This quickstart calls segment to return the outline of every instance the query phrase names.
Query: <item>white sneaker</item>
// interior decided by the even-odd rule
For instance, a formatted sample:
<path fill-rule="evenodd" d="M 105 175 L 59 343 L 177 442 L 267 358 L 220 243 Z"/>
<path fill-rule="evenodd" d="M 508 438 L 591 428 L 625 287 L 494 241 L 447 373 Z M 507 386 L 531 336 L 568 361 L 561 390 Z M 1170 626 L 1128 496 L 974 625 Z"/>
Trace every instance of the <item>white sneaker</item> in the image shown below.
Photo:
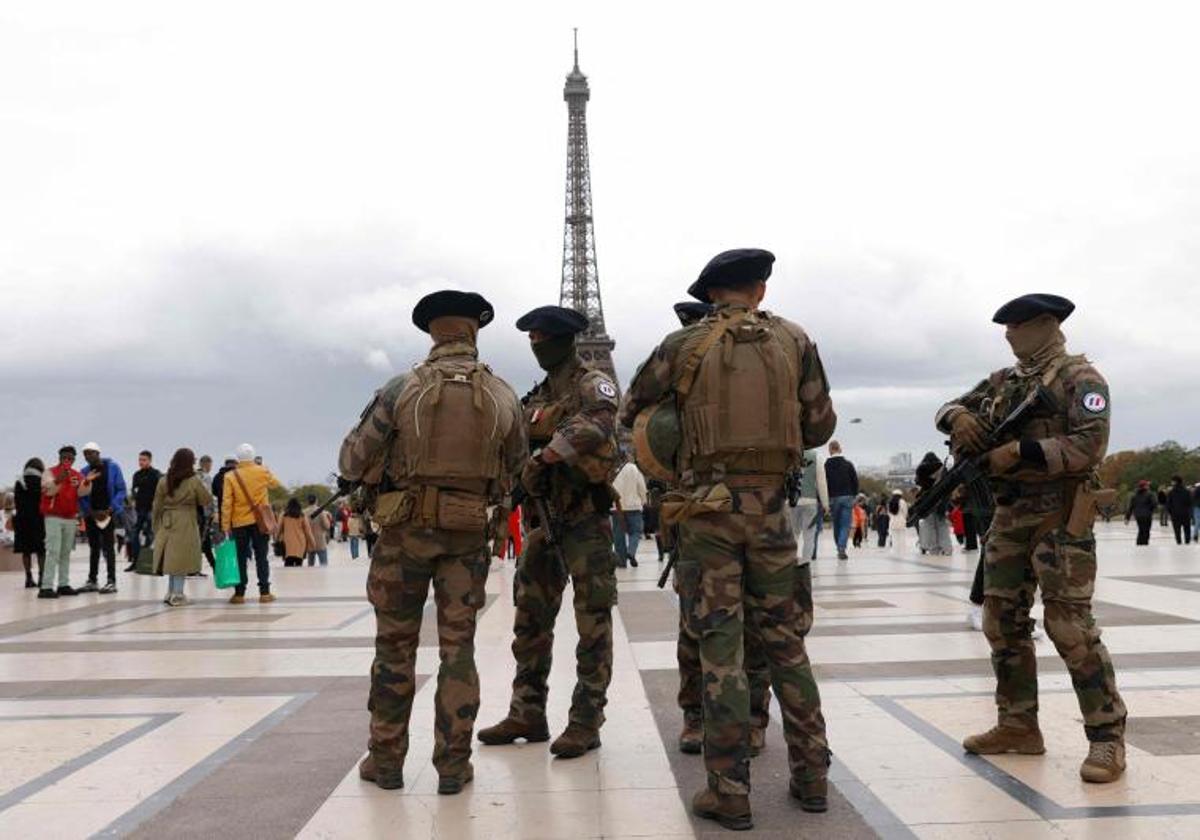
<path fill-rule="evenodd" d="M 969 625 L 975 630 L 980 631 L 983 629 L 983 616 L 982 607 L 972 604 L 969 609 L 968 616 L 967 616 Z"/>

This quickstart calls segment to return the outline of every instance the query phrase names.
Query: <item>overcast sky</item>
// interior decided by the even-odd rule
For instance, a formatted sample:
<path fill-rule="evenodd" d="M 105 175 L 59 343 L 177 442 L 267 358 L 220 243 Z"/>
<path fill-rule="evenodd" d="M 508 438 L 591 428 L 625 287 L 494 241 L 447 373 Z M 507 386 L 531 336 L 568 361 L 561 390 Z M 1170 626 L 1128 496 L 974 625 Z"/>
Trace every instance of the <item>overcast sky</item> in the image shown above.
<path fill-rule="evenodd" d="M 428 339 L 410 324 L 411 305 L 442 286 L 478 290 L 494 302 L 498 320 L 481 334 L 482 355 L 523 394 L 539 373 L 513 321 L 531 306 L 558 302 L 567 127 L 561 85 L 571 66 L 571 26 L 580 26 L 581 66 L 592 86 L 589 122 L 598 259 L 607 321 L 622 384 L 675 320 L 670 308 L 712 254 L 729 247 L 764 246 L 778 255 L 765 306 L 802 323 L 819 343 L 843 422 L 838 434 L 860 464 L 938 445 L 932 412 L 1010 357 L 990 314 L 1007 299 L 1030 290 L 1064 293 L 1080 305 L 1067 327 L 1070 348 L 1094 359 L 1113 389 L 1113 450 L 1173 440 L 1200 444 L 1200 140 L 1198 16 L 1192 4 L 984 3 L 263 3 L 6 2 L 0 12 L 0 474 L 15 474 L 26 458 L 94 438 L 129 469 L 144 446 L 163 464 L 180 444 L 220 457 L 249 440 L 287 482 L 322 479 L 334 465 L 338 444 L 377 385 L 424 355 Z"/>

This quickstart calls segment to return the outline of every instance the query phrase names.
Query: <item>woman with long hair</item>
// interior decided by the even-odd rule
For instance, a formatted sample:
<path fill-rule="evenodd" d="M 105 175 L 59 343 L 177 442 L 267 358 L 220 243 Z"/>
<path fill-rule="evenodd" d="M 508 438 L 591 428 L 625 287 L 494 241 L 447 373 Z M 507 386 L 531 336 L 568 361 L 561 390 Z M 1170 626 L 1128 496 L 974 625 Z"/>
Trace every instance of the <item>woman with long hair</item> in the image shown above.
<path fill-rule="evenodd" d="M 173 454 L 166 476 L 157 484 L 152 510 L 152 525 L 154 536 L 154 569 L 157 574 L 169 576 L 168 592 L 164 602 L 173 607 L 185 605 L 188 601 L 183 592 L 187 576 L 201 570 L 202 556 L 200 535 L 196 525 L 196 508 L 207 506 L 212 499 L 212 494 L 195 472 L 195 454 L 190 449 L 181 448 Z"/>
<path fill-rule="evenodd" d="M 314 539 L 308 518 L 304 514 L 299 498 L 294 496 L 288 500 L 284 513 L 278 520 L 276 539 L 282 541 L 284 548 L 284 566 L 303 566 L 303 560 L 313 549 Z"/>
<path fill-rule="evenodd" d="M 41 459 L 35 457 L 28 460 L 14 486 L 14 503 L 13 524 L 14 536 L 13 551 L 22 556 L 25 574 L 25 588 L 40 588 L 46 556 L 46 540 L 45 521 L 40 509 L 42 478 L 45 468 Z M 35 582 L 32 573 L 32 559 L 35 554 L 38 560 L 38 576 Z"/>

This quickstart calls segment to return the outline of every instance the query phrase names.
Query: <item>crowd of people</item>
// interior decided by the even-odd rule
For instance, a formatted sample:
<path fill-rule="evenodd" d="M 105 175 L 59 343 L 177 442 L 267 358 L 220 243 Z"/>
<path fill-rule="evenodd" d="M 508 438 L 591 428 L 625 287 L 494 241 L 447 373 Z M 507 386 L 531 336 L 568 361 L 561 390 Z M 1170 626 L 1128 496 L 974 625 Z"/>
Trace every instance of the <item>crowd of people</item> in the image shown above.
<path fill-rule="evenodd" d="M 351 558 L 358 559 L 362 543 L 369 557 L 378 531 L 361 502 L 342 501 L 333 513 L 319 506 L 316 494 L 308 494 L 305 505 L 294 495 L 276 512 L 268 493 L 282 486 L 249 444 L 241 444 L 214 475 L 212 458 L 182 447 L 173 454 L 165 474 L 154 466 L 152 452 L 143 449 L 138 455 L 138 467 L 127 482 L 121 465 L 92 440 L 78 450 L 72 444 L 62 446 L 52 467 L 36 456 L 26 462 L 5 507 L 2 530 L 12 535 L 12 551 L 23 559 L 25 588 L 38 591 L 38 599 L 53 599 L 89 593 L 114 594 L 118 591 L 117 567 L 119 553 L 128 561 L 124 571 L 168 578 L 164 604 L 186 606 L 185 584 L 188 577 L 207 577 L 203 566 L 215 567 L 214 547 L 229 539 L 235 544 L 239 579 L 229 602 L 243 604 L 248 582 L 247 568 L 253 558 L 260 603 L 271 603 L 270 552 L 283 559 L 285 566 L 328 565 L 328 543 L 334 539 L 349 543 Z M 71 585 L 70 555 L 79 541 L 88 544 L 88 578 L 78 587 Z M 270 510 L 270 528 L 263 528 L 263 510 Z M 85 464 L 78 470 L 74 467 L 81 453 Z"/>

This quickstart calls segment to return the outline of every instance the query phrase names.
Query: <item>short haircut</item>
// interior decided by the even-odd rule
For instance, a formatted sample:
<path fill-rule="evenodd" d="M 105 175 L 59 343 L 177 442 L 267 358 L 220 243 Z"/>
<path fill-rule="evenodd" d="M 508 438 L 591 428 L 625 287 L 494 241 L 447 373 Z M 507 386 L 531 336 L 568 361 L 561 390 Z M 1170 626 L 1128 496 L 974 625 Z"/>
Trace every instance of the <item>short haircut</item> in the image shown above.
<path fill-rule="evenodd" d="M 139 453 L 139 457 L 144 456 L 152 461 L 152 453 L 148 450 L 143 450 Z"/>
<path fill-rule="evenodd" d="M 830 452 L 836 452 L 840 453 L 842 450 L 841 444 L 837 440 L 829 441 L 828 448 Z"/>

